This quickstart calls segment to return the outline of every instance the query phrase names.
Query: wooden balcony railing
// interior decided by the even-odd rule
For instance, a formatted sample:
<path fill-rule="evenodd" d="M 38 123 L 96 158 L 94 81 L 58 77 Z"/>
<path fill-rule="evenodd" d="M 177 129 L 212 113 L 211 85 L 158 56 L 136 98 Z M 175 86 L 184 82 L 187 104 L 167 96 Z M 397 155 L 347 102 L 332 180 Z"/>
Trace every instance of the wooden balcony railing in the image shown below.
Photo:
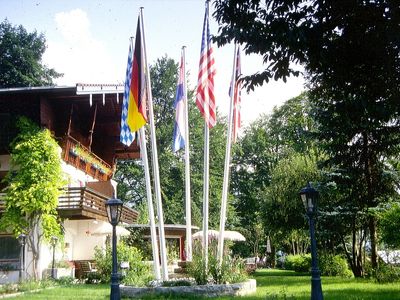
<path fill-rule="evenodd" d="M 74 188 L 72 187 L 64 190 L 63 194 L 59 198 L 57 210 L 60 217 L 78 220 L 81 219 L 93 219 L 106 221 L 108 222 L 107 214 L 105 204 L 108 199 L 107 197 L 87 187 L 78 187 Z M 136 222 L 138 216 L 138 212 L 124 205 L 120 221 L 127 224 L 131 224 Z M 5 211 L 4 194 L 0 192 L 0 213 Z"/>
<path fill-rule="evenodd" d="M 5 208 L 5 203 L 4 201 L 5 197 L 5 193 L 0 193 L 0 213 L 4 212 Z"/>
<path fill-rule="evenodd" d="M 98 219 L 108 221 L 105 204 L 108 199 L 107 197 L 87 187 L 72 187 L 65 190 L 65 192 L 59 197 L 58 212 L 61 217 L 72 219 Z M 138 212 L 126 206 L 124 206 L 122 211 L 121 222 L 129 224 L 136 222 L 138 216 Z"/>
<path fill-rule="evenodd" d="M 63 159 L 68 163 L 90 175 L 94 178 L 103 181 L 109 180 L 112 177 L 113 171 L 111 166 L 103 160 L 97 156 L 87 148 L 70 136 L 64 138 L 62 145 L 63 153 Z"/>

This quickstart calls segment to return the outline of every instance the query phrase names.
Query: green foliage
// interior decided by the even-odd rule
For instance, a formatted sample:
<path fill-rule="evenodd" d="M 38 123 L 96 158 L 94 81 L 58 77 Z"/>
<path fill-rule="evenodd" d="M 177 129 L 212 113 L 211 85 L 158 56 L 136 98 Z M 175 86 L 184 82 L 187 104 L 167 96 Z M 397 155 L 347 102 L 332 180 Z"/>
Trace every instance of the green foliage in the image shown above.
<path fill-rule="evenodd" d="M 274 108 L 272 115 L 262 116 L 245 129 L 245 134 L 236 146 L 233 161 L 235 166 L 232 170 L 232 189 L 235 196 L 233 203 L 236 209 L 240 225 L 240 230 L 245 236 L 248 250 L 242 249 L 241 253 L 245 253 L 249 256 L 264 256 L 260 246 L 267 244 L 266 237 L 269 236 L 272 243 L 272 251 L 277 247 L 288 247 L 287 252 L 297 252 L 302 250 L 291 249 L 294 240 L 303 248 L 307 245 L 300 228 L 305 227 L 305 219 L 297 191 L 309 181 L 318 180 L 317 162 L 319 155 L 314 146 L 315 142 L 309 133 L 314 127 L 313 121 L 308 114 L 310 109 L 307 94 L 304 93 L 285 102 L 282 106 Z"/>
<path fill-rule="evenodd" d="M 220 27 L 216 40 L 220 46 L 233 41 L 243 45 L 247 54 L 254 53 L 263 55 L 265 70 L 245 78 L 251 89 L 272 79 L 283 79 L 301 73 L 292 66 L 300 64 L 304 67 L 311 106 L 311 116 L 314 120 L 318 148 L 326 154 L 322 165 L 329 170 L 329 182 L 336 185 L 333 200 L 326 210 L 331 209 L 338 227 L 330 226 L 330 236 L 335 242 L 339 241 L 349 257 L 352 268 L 358 276 L 362 276 L 362 244 L 366 237 L 355 239 L 359 232 L 368 232 L 371 246 L 371 262 L 373 267 L 377 267 L 377 217 L 372 211 L 398 195 L 399 175 L 398 162 L 400 142 L 400 122 L 398 106 L 400 75 L 400 59 L 397 35 L 391 33 L 399 31 L 398 1 L 347 1 L 345 6 L 341 1 L 308 0 L 272 0 L 268 1 L 254 0 L 215 0 L 215 15 Z M 350 235 L 351 249 L 343 245 Z"/>
<path fill-rule="evenodd" d="M 144 237 L 144 233 L 145 229 L 143 228 L 131 228 L 129 229 L 130 233 L 127 237 L 123 237 L 123 241 L 126 245 L 134 247 L 141 250 L 142 255 L 144 260 L 152 260 L 152 250 L 151 239 Z M 145 223 L 141 223 L 137 222 L 140 224 L 147 224 Z"/>
<path fill-rule="evenodd" d="M 18 118 L 17 126 L 19 133 L 11 145 L 11 157 L 10 170 L 4 180 L 6 184 L 5 211 L 0 220 L 0 229 L 11 232 L 17 237 L 21 233 L 25 233 L 27 237 L 27 244 L 33 254 L 33 270 L 36 277 L 36 265 L 40 255 L 39 249 L 42 239 L 50 240 L 51 236 L 61 236 L 61 229 L 56 210 L 61 189 L 65 183 L 61 166 L 60 149 L 49 130 L 40 128 L 25 117 Z"/>
<path fill-rule="evenodd" d="M 14 26 L 5 19 L 0 25 L 0 88 L 19 87 L 34 86 L 53 85 L 53 79 L 63 75 L 58 73 L 53 69 L 48 68 L 47 66 L 42 64 L 42 57 L 46 49 L 46 41 L 43 34 L 39 34 L 35 31 L 29 34 L 22 25 L 18 26 Z"/>
<path fill-rule="evenodd" d="M 53 286 L 55 285 L 55 282 L 52 280 L 39 280 L 41 281 L 35 280 L 25 280 L 27 281 L 22 281 L 22 282 L 18 284 L 18 286 L 17 290 L 21 292 L 31 291 L 39 289 L 41 289 Z"/>
<path fill-rule="evenodd" d="M 348 266 L 347 260 L 343 257 L 340 255 L 336 255 L 328 253 L 324 253 L 318 257 L 319 263 L 319 268 L 321 272 L 321 275 L 326 276 L 331 276 L 352 277 L 352 274 L 353 275 Z"/>
<path fill-rule="evenodd" d="M 188 274 L 195 279 L 195 282 L 199 285 L 204 285 L 210 282 L 217 284 L 244 282 L 248 277 L 245 269 L 245 265 L 242 259 L 238 257 L 232 257 L 228 255 L 229 250 L 227 245 L 225 245 L 223 260 L 220 265 L 217 259 L 217 240 L 212 239 L 209 244 L 208 268 L 207 273 L 204 268 L 205 264 L 202 254 L 202 248 L 199 242 L 194 244 L 193 261 L 188 263 Z"/>
<path fill-rule="evenodd" d="M 177 262 L 179 258 L 179 247 L 176 243 L 176 240 L 167 240 L 166 243 L 167 252 L 167 256 L 168 264 L 172 264 Z"/>
<path fill-rule="evenodd" d="M 386 211 L 382 215 L 380 221 L 380 228 L 381 240 L 387 245 L 391 248 L 396 249 L 400 248 L 400 230 L 399 232 L 400 224 L 400 203 L 395 203 Z"/>
<path fill-rule="evenodd" d="M 146 286 L 152 278 L 151 266 L 143 262 L 143 258 L 140 250 L 134 247 L 128 246 L 122 242 L 117 245 L 117 259 L 119 263 L 124 262 L 129 262 L 129 268 L 126 273 L 125 277 L 123 277 L 122 282 L 127 285 L 136 286 Z M 112 269 L 112 251 L 111 247 L 107 246 L 105 251 L 97 246 L 95 249 L 95 256 L 97 271 L 99 278 L 102 282 L 109 282 Z"/>
<path fill-rule="evenodd" d="M 374 279 L 379 283 L 388 283 L 399 282 L 400 280 L 400 267 L 382 263 L 383 264 L 380 264 L 378 268 L 374 270 L 373 275 Z"/>
<path fill-rule="evenodd" d="M 56 281 L 59 285 L 68 286 L 69 286 L 76 283 L 76 279 L 70 276 L 63 276 L 61 277 L 56 279 Z"/>
<path fill-rule="evenodd" d="M 288 270 L 293 270 L 296 272 L 309 272 L 311 267 L 311 255 L 309 254 L 303 254 L 299 255 L 287 255 L 285 258 L 284 264 L 284 268 Z"/>
<path fill-rule="evenodd" d="M 34 124 L 22 116 L 17 123 L 20 133 L 12 144 L 11 155 L 11 169 L 4 180 L 8 185 L 6 189 L 6 210 L 1 220 L 1 227 L 4 229 L 11 229 L 16 236 L 23 232 L 30 233 L 33 229 L 36 218 L 40 219 L 40 225 L 46 239 L 50 239 L 51 235 L 60 235 L 60 227 L 57 218 L 56 208 L 58 204 L 58 197 L 60 193 L 60 189 L 64 184 L 64 180 L 61 165 L 61 161 L 58 144 L 52 137 L 48 130 L 41 130 Z"/>
<path fill-rule="evenodd" d="M 189 280 L 183 279 L 177 279 L 179 280 L 164 281 L 162 282 L 162 286 L 165 287 L 182 286 L 191 286 L 192 284 L 193 283 Z"/>
<path fill-rule="evenodd" d="M 200 285 L 204 285 L 208 283 L 208 275 L 205 269 L 205 262 L 201 254 L 199 253 L 193 253 L 192 261 L 188 263 L 187 267 L 187 271 L 190 276 L 194 278 L 196 284 Z"/>

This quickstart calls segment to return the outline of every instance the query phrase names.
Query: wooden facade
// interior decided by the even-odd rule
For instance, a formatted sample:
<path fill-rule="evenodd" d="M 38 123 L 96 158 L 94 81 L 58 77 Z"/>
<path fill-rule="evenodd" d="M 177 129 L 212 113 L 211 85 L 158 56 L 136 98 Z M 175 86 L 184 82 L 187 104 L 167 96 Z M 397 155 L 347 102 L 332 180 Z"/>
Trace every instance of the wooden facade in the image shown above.
<path fill-rule="evenodd" d="M 87 174 L 99 181 L 109 181 L 114 173 L 117 159 L 136 159 L 140 157 L 139 148 L 135 141 L 129 148 L 119 142 L 121 112 L 123 93 L 117 89 L 115 93 L 87 95 L 77 93 L 77 87 L 40 87 L 36 88 L 22 88 L 0 89 L 0 155 L 9 155 L 9 144 L 17 136 L 17 129 L 15 123 L 18 116 L 25 116 L 41 126 L 50 130 L 62 149 L 62 160 Z M 71 188 L 60 199 L 58 211 L 63 218 L 82 218 L 107 219 L 104 203 L 108 198 L 96 190 L 83 187 L 79 189 Z M 123 219 L 128 223 L 133 223 L 137 217 L 137 212 L 127 207 L 123 211 Z M 0 173 L 0 179 L 5 176 L 5 172 Z"/>

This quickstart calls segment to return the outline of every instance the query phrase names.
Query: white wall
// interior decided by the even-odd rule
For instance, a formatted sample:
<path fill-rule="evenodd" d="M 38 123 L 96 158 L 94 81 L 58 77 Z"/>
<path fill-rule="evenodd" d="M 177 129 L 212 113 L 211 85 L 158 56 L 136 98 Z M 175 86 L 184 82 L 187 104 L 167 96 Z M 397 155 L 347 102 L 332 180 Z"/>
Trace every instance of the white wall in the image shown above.
<path fill-rule="evenodd" d="M 98 181 L 91 176 L 78 169 L 62 160 L 62 168 L 63 172 L 67 175 L 68 182 L 68 186 L 71 187 L 81 187 L 86 185 L 86 182 L 93 181 Z"/>
<path fill-rule="evenodd" d="M 94 250 L 96 246 L 101 248 L 105 248 L 106 238 L 107 234 L 101 235 L 93 235 L 94 232 L 105 222 L 101 221 L 87 220 L 66 220 L 64 224 L 65 228 L 65 242 L 69 244 L 68 256 L 69 260 L 89 260 L 94 259 Z"/>

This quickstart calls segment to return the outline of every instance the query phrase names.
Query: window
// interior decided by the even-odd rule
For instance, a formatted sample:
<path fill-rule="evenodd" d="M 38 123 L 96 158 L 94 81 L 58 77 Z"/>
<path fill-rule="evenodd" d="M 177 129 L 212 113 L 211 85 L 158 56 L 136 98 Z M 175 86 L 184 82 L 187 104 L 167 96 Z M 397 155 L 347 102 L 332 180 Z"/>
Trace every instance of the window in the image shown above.
<path fill-rule="evenodd" d="M 19 267 L 20 256 L 21 246 L 16 238 L 12 236 L 7 236 L 3 235 L 2 237 L 0 234 L 0 269 L 7 270 L 18 269 Z"/>

